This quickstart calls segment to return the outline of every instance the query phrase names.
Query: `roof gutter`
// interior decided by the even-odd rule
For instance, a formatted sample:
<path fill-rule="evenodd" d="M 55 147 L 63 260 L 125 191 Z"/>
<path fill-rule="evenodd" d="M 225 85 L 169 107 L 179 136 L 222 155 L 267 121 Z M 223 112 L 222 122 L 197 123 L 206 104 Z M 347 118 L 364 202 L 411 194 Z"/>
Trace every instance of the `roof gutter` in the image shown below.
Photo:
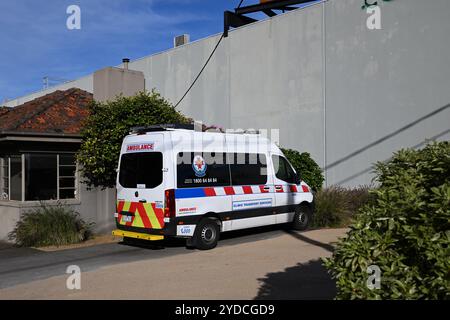
<path fill-rule="evenodd" d="M 62 142 L 77 143 L 81 143 L 82 139 L 80 134 L 53 133 L 49 133 L 14 131 L 0 131 L 0 141 L 27 141 L 50 142 Z"/>

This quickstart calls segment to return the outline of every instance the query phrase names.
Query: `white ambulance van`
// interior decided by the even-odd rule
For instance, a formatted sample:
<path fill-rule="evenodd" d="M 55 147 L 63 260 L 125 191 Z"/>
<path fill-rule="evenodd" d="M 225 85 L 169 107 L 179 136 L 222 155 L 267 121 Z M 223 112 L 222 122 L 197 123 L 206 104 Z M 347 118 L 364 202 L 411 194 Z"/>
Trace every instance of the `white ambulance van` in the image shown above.
<path fill-rule="evenodd" d="M 308 185 L 303 181 L 277 146 L 268 139 L 259 134 L 207 132 L 195 131 L 192 126 L 168 125 L 159 125 L 142 128 L 134 128 L 131 134 L 124 138 L 120 154 L 117 181 L 117 211 L 115 215 L 117 229 L 112 232 L 119 237 L 158 240 L 166 236 L 183 237 L 188 239 L 188 245 L 203 249 L 211 249 L 216 246 L 221 232 L 275 224 L 290 223 L 294 229 L 302 230 L 307 228 L 313 213 L 313 195 Z"/>

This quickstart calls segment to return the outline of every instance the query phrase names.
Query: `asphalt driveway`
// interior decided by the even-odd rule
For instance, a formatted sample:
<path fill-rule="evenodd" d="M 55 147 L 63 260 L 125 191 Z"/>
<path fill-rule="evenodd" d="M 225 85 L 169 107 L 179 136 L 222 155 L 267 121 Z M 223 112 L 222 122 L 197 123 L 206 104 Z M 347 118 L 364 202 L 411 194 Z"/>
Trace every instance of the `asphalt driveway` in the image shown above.
<path fill-rule="evenodd" d="M 88 247 L 51 252 L 22 248 L 0 248 L 0 299 L 215 299 L 332 299 L 335 294 L 335 285 L 321 264 L 320 258 L 331 255 L 332 243 L 345 235 L 346 229 L 326 229 L 301 232 L 288 231 L 281 227 L 274 226 L 224 234 L 217 248 L 209 251 L 202 251 L 187 249 L 182 241 L 176 240 L 160 241 L 144 246 L 129 246 L 119 243 L 102 244 Z M 66 286 L 67 277 L 66 270 L 69 265 L 78 265 L 81 270 L 81 290 L 69 290 Z"/>

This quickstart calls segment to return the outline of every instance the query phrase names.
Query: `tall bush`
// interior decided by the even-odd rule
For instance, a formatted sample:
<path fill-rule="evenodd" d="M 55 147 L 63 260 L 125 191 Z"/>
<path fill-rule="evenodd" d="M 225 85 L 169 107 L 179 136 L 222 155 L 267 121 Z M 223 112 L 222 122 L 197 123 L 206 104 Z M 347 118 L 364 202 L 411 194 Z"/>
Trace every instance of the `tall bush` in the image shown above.
<path fill-rule="evenodd" d="M 323 184 L 324 178 L 322 171 L 318 164 L 312 159 L 311 155 L 307 152 L 301 153 L 292 149 L 288 149 L 280 148 L 286 157 L 300 176 L 315 192 L 321 189 Z"/>
<path fill-rule="evenodd" d="M 116 100 L 105 102 L 93 102 L 90 106 L 90 114 L 86 122 L 82 131 L 83 142 L 76 158 L 82 166 L 82 174 L 88 186 L 106 188 L 115 186 L 116 174 L 122 140 L 129 132 L 131 127 L 165 123 L 190 123 L 193 121 L 187 118 L 173 108 L 170 103 L 154 91 L 150 92 L 141 92 L 134 96 L 130 97 L 119 96 Z"/>
<path fill-rule="evenodd" d="M 314 197 L 315 207 L 312 223 L 313 227 L 347 227 L 355 216 L 360 208 L 364 206 L 369 200 L 369 188 L 365 186 L 354 188 L 346 188 L 339 186 L 330 186 L 332 187 L 325 188 L 317 192 Z"/>
<path fill-rule="evenodd" d="M 325 264 L 337 282 L 338 293 L 336 298 L 343 299 L 450 299 L 450 142 L 431 143 L 421 150 L 406 149 L 397 152 L 389 162 L 376 164 L 376 178 L 380 184 L 379 188 L 373 191 L 374 198 L 359 213 L 346 238 L 340 241 L 332 257 L 326 260 Z M 371 288 L 367 285 L 368 269 L 371 265 L 379 266 L 381 273 L 380 281 L 381 289 Z"/>
<path fill-rule="evenodd" d="M 28 247 L 35 246 L 63 245 L 77 243 L 87 240 L 92 236 L 92 228 L 95 223 L 89 223 L 80 218 L 79 214 L 72 209 L 61 204 L 54 206 L 49 206 L 42 203 L 41 206 L 23 214 L 13 230 L 9 235 L 9 239 L 15 242 L 19 246 L 24 246 Z"/>

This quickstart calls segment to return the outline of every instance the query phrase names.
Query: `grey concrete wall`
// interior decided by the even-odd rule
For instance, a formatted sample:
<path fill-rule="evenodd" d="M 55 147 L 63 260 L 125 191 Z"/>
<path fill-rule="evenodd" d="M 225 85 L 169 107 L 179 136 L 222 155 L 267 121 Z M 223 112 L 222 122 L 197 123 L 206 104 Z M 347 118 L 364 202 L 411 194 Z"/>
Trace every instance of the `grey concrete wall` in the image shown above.
<path fill-rule="evenodd" d="M 450 108 L 429 117 L 407 129 L 400 131 L 398 130 L 417 121 L 438 109 L 450 103 L 450 43 L 449 39 L 450 29 L 450 1 L 446 0 L 423 1 L 419 0 L 397 0 L 390 2 L 380 2 L 382 30 L 369 30 L 366 26 L 367 13 L 361 9 L 361 0 L 339 0 L 328 2 L 325 7 L 326 13 L 325 25 L 326 31 L 326 145 L 327 163 L 330 168 L 327 172 L 329 184 L 345 184 L 350 185 L 367 184 L 371 181 L 370 166 L 374 161 L 388 159 L 394 151 L 404 147 L 414 147 L 428 138 L 449 139 L 450 119 Z M 377 144 L 373 143 L 383 138 L 387 139 Z M 390 133 L 399 132 L 390 138 Z"/>
<path fill-rule="evenodd" d="M 228 38 L 224 39 L 202 76 L 179 107 L 182 112 L 191 117 L 209 124 L 215 124 L 228 128 L 273 128 L 280 129 L 280 143 L 284 146 L 311 152 L 314 158 L 323 166 L 323 148 L 318 145 L 323 142 L 322 59 L 322 10 L 320 4 L 234 30 Z M 144 72 L 147 90 L 154 88 L 173 103 L 177 102 L 198 72 L 221 36 L 217 35 L 130 62 L 129 69 Z M 93 92 L 92 75 L 81 79 L 43 91 L 41 95 L 60 89 L 65 89 L 67 85 L 78 87 Z M 39 96 L 39 93 L 9 101 L 8 106 L 14 106 Z"/>
<path fill-rule="evenodd" d="M 95 222 L 95 232 L 100 233 L 109 233 L 115 226 L 114 216 L 116 200 L 116 193 L 115 189 L 107 189 L 103 190 L 96 188 L 89 191 L 83 183 L 80 188 L 80 204 L 75 206 L 74 207 L 85 220 Z"/>
<path fill-rule="evenodd" d="M 215 124 L 227 128 L 253 128 L 280 129 L 280 145 L 308 152 L 323 166 L 323 122 L 322 25 L 322 9 L 319 4 L 301 10 L 263 21 L 232 31 L 229 36 L 223 40 L 201 77 L 180 105 L 179 110 L 188 115 L 209 124 Z M 181 97 L 201 68 L 219 39 L 220 34 L 209 38 L 141 59 L 130 63 L 130 69 L 144 71 L 147 89 L 154 88 L 175 104 Z"/>
<path fill-rule="evenodd" d="M 398 0 L 381 3 L 382 30 L 368 30 L 366 26 L 367 13 L 360 8 L 364 0 L 330 0 L 322 4 L 318 4 L 233 30 L 228 38 L 224 39 L 199 80 L 179 107 L 182 112 L 195 119 L 229 128 L 280 128 L 280 142 L 283 146 L 309 152 L 322 167 L 326 167 L 327 184 L 366 185 L 371 182 L 370 165 L 376 161 L 386 160 L 396 149 L 420 145 L 426 138 L 449 139 L 450 112 L 448 108 L 432 116 L 427 116 L 450 102 L 450 65 L 447 60 L 450 55 L 450 43 L 447 39 L 450 32 L 450 0 Z M 144 72 L 147 89 L 156 88 L 163 96 L 176 103 L 198 72 L 219 39 L 217 35 L 130 62 L 129 68 Z M 56 90 L 68 85 L 92 91 L 92 75 L 49 90 Z M 8 103 L 14 105 L 36 97 L 36 93 Z M 399 130 L 415 122 L 409 129 Z"/>
<path fill-rule="evenodd" d="M 109 233 L 115 226 L 114 216 L 116 199 L 116 194 L 115 189 L 108 189 L 104 190 L 98 189 L 87 190 L 86 185 L 81 184 L 79 188 L 79 199 L 75 200 L 61 200 L 61 203 L 71 207 L 86 221 L 95 223 L 94 230 L 95 233 Z M 12 231 L 23 213 L 39 208 L 42 205 L 36 201 L 22 203 L 17 201 L 12 202 L 0 201 L 0 241 L 8 241 L 8 233 Z M 57 201 L 46 201 L 47 206 L 57 205 Z"/>
<path fill-rule="evenodd" d="M 122 68 L 107 67 L 97 71 L 93 75 L 93 98 L 98 101 L 102 101 L 113 100 L 117 96 L 121 94 L 124 96 L 131 96 L 136 94 L 137 92 L 145 90 L 145 79 L 143 73 L 140 71 L 127 70 Z"/>
<path fill-rule="evenodd" d="M 6 204 L 0 203 L 0 241 L 8 241 L 8 235 L 14 228 L 16 223 L 20 218 L 21 213 L 20 208 L 10 203 Z"/>

